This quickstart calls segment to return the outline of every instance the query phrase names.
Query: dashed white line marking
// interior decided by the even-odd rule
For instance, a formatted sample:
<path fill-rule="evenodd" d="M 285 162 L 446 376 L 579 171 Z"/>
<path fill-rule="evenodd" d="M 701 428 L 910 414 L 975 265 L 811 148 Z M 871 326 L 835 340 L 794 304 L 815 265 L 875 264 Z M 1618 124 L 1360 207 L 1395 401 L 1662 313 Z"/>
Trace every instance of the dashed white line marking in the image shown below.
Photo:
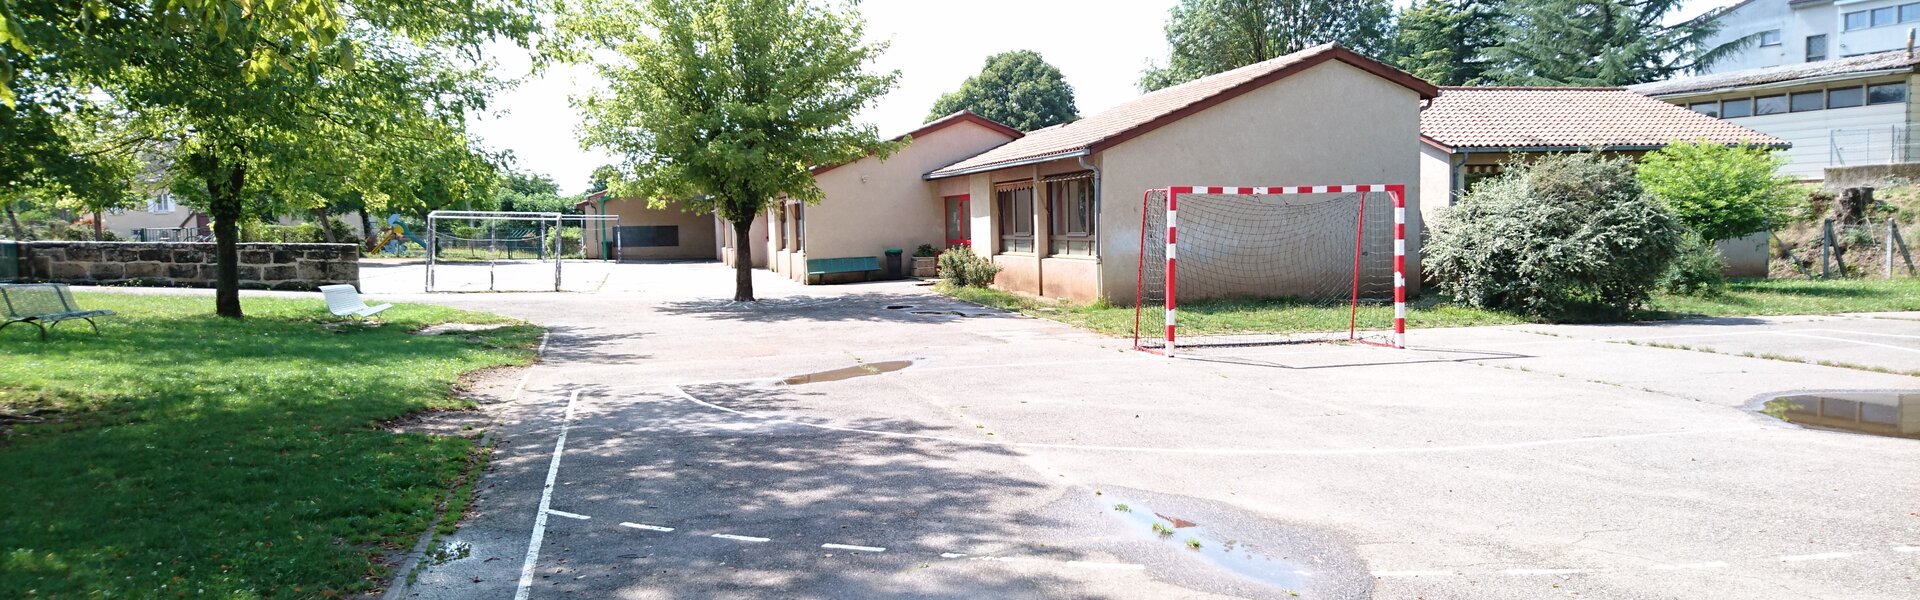
<path fill-rule="evenodd" d="M 1170 448 L 1043 443 L 1004 442 L 846 427 L 784 419 L 741 411 L 700 400 L 679 386 L 665 385 L 678 397 L 704 407 L 769 423 L 899 438 L 918 439 L 967 445 L 1093 451 L 1232 456 L 1336 456 L 1413 454 L 1505 450 L 1577 444 L 1604 443 L 1653 438 L 1767 430 L 1767 427 L 1754 425 L 1731 427 L 1553 439 L 1493 444 L 1446 446 L 1383 448 L 1262 449 Z"/>
<path fill-rule="evenodd" d="M 1920 546 L 1913 546 L 1901 545 L 1893 547 L 1893 550 L 1897 552 L 1908 553 L 1920 552 Z"/>
<path fill-rule="evenodd" d="M 568 432 L 580 391 L 575 390 L 569 398 L 551 459 L 530 541 L 515 594 L 515 600 L 527 600 L 529 595 L 551 504 L 551 499 L 565 447 Z"/>
<path fill-rule="evenodd" d="M 880 547 L 862 546 L 831 543 L 826 543 L 821 546 L 822 548 L 847 550 L 851 551 L 872 552 L 884 552 L 886 548 Z"/>
<path fill-rule="evenodd" d="M 961 558 L 969 555 L 962 553 L 947 552 L 940 555 L 941 558 L 946 558 L 950 559 L 955 558 Z"/>
<path fill-rule="evenodd" d="M 619 524 L 624 527 L 653 531 L 666 532 L 672 532 L 675 528 L 627 522 L 623 522 Z"/>
<path fill-rule="evenodd" d="M 579 520 L 587 520 L 591 519 L 591 516 L 551 509 L 546 511 L 549 514 L 557 516 Z"/>
<path fill-rule="evenodd" d="M 1649 568 L 1656 570 L 1689 570 L 1726 568 L 1728 563 L 1720 561 L 1709 561 L 1709 562 L 1666 564 L 1655 565 Z"/>
<path fill-rule="evenodd" d="M 720 533 L 709 536 L 713 538 L 725 539 L 748 542 L 765 542 L 770 541 L 770 538 L 766 538 L 731 534 Z"/>
<path fill-rule="evenodd" d="M 1797 562 L 1823 560 L 1843 559 L 1851 556 L 1853 554 L 1846 552 L 1830 552 L 1828 553 L 1822 553 L 1803 555 L 1792 555 L 1782 556 L 1778 559 L 1783 562 Z"/>
<path fill-rule="evenodd" d="M 1784 332 L 1778 332 L 1778 335 L 1822 340 L 1843 342 L 1876 347 L 1911 353 L 1920 353 L 1920 349 L 1880 343 L 1825 336 L 1807 334 Z"/>
<path fill-rule="evenodd" d="M 1582 569 L 1509 569 L 1502 571 L 1503 574 L 1514 575 L 1549 575 L 1578 574 L 1586 571 Z"/>
<path fill-rule="evenodd" d="M 1431 570 L 1403 570 L 1401 571 L 1374 571 L 1370 573 L 1375 577 L 1384 578 L 1407 577 L 1440 577 L 1451 576 L 1454 574 L 1449 571 Z"/>
<path fill-rule="evenodd" d="M 1145 565 L 1141 564 L 1127 563 L 1114 563 L 1090 561 L 1081 561 L 1075 560 L 1065 563 L 1069 566 L 1084 568 L 1099 569 L 1128 570 L 1140 570 L 1145 569 Z"/>

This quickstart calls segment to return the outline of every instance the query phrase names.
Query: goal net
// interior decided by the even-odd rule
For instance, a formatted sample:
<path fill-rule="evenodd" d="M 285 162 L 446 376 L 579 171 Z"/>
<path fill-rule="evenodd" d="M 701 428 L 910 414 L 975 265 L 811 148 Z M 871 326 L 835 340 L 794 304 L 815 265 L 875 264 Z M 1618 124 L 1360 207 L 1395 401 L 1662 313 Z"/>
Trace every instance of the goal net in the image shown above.
<path fill-rule="evenodd" d="M 1135 327 L 1136 348 L 1170 356 L 1207 354 L 1222 349 L 1310 341 L 1348 341 L 1404 348 L 1404 187 L 1397 184 L 1269 187 L 1177 187 L 1149 190 L 1144 194 Z"/>
<path fill-rule="evenodd" d="M 587 229 L 601 227 L 603 220 L 617 227 L 618 216 L 568 215 L 553 213 L 481 211 L 433 211 L 428 217 L 424 244 L 427 248 L 426 291 L 551 291 L 595 289 L 606 277 L 606 268 L 592 265 L 593 260 L 610 260 L 619 254 L 586 244 Z"/>

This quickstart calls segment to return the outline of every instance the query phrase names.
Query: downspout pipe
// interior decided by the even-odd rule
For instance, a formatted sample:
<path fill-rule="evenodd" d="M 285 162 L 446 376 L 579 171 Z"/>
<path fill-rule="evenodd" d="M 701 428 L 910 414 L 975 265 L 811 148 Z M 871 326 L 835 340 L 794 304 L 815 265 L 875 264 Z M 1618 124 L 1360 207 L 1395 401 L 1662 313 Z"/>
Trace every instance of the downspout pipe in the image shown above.
<path fill-rule="evenodd" d="M 1093 197 L 1096 231 L 1100 230 L 1102 199 L 1102 172 L 1088 160 L 1088 155 L 1077 156 L 1077 161 L 1082 168 L 1092 173 Z M 1105 281 L 1100 269 L 1096 267 L 1096 295 L 1100 298 L 1105 299 Z M 1096 246 L 1094 254 L 1096 265 L 1101 265 L 1104 261 L 1104 253 L 1100 251 L 1100 236 L 1096 234 L 1094 242 Z"/>

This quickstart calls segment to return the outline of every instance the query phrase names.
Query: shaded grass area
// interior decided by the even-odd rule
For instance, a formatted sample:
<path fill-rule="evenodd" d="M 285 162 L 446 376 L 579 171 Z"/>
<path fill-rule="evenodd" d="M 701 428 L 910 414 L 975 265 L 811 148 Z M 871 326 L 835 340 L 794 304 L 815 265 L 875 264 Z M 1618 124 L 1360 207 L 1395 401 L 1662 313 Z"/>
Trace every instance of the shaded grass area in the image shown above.
<path fill-rule="evenodd" d="M 17 415 L 40 410 L 45 421 L 14 424 L 0 440 L 0 597 L 323 597 L 370 591 L 386 582 L 381 556 L 402 551 L 435 520 L 435 508 L 461 480 L 476 447 L 465 438 L 389 433 L 380 422 L 416 412 L 465 408 L 470 403 L 450 396 L 462 373 L 531 362 L 539 329 L 495 316 L 427 306 L 400 305 L 382 314 L 379 327 L 334 320 L 319 299 L 247 299 L 247 321 L 215 319 L 211 297 L 78 293 L 78 303 L 121 313 L 102 322 L 103 335 L 63 326 L 51 342 L 38 342 L 31 328 L 0 331 L 0 411 Z M 502 328 L 462 335 L 414 336 L 408 331 L 442 322 L 500 323 Z"/>
<path fill-rule="evenodd" d="M 1733 281 L 1724 293 L 1709 297 L 1660 294 L 1631 320 L 1663 320 L 1704 317 L 1798 315 L 1920 310 L 1920 279 L 1871 279 L 1815 281 L 1778 279 Z M 1346 330 L 1348 320 L 1348 307 L 1307 305 L 1289 301 L 1236 299 L 1180 303 L 1179 328 L 1189 335 L 1252 333 L 1302 333 Z M 1109 335 L 1132 336 L 1135 313 L 1134 308 L 1100 303 L 1077 303 L 1044 299 L 992 289 L 959 287 L 941 283 L 936 290 L 960 300 L 1054 320 Z M 1536 318 L 1500 311 L 1480 309 L 1454 304 L 1435 292 L 1409 301 L 1408 329 L 1495 325 L 1538 322 Z M 1145 315 L 1146 322 L 1157 327 L 1161 321 L 1159 315 Z"/>

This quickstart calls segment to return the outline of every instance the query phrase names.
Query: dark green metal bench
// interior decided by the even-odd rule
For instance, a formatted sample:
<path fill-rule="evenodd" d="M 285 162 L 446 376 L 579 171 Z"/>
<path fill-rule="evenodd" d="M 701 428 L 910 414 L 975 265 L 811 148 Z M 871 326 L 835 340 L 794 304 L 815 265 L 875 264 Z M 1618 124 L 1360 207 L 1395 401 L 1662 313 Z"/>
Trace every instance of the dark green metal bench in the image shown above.
<path fill-rule="evenodd" d="M 16 323 L 28 323 L 39 329 L 41 340 L 47 339 L 49 332 L 61 322 L 72 320 L 84 320 L 91 325 L 97 335 L 100 331 L 94 318 L 115 315 L 111 310 L 82 310 L 73 300 L 67 284 L 0 284 L 0 309 L 4 309 L 4 323 L 0 323 L 0 331 Z"/>
<path fill-rule="evenodd" d="M 877 271 L 881 270 L 881 263 L 879 257 L 873 256 L 820 259 L 808 259 L 807 264 L 807 272 L 808 276 L 842 273 L 860 273 Z"/>

